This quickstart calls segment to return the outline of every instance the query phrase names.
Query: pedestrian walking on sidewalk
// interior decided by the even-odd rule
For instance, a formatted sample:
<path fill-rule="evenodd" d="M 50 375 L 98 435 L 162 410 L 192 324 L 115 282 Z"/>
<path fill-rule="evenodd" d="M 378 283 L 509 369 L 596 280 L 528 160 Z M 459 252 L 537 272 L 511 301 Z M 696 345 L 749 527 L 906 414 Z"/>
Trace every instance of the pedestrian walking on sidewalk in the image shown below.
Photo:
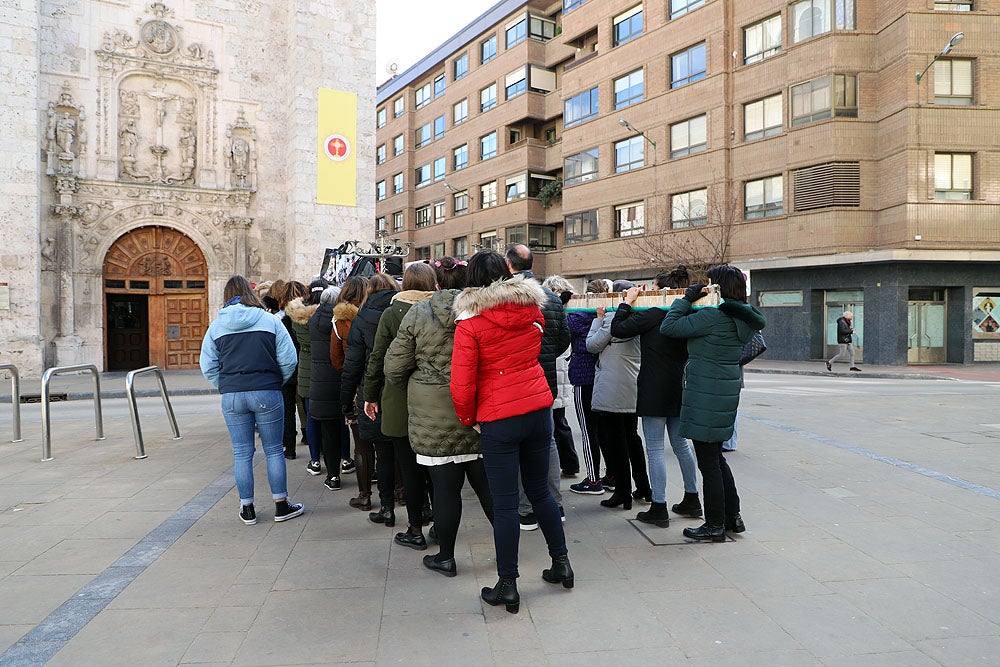
<path fill-rule="evenodd" d="M 826 367 L 828 371 L 832 371 L 832 364 L 843 357 L 849 356 L 850 364 L 849 371 L 860 372 L 860 369 L 856 366 L 854 353 L 853 338 L 855 331 L 853 324 L 853 312 L 849 311 L 845 311 L 841 317 L 837 319 L 837 341 L 840 348 L 837 355 L 826 362 Z"/>
<path fill-rule="evenodd" d="M 269 483 L 275 505 L 274 521 L 280 522 L 299 516 L 304 512 L 303 505 L 288 502 L 285 459 L 283 449 L 284 408 L 281 387 L 295 373 L 296 355 L 291 338 L 279 319 L 267 312 L 248 281 L 242 276 L 233 276 L 224 287 L 224 305 L 219 315 L 210 325 L 203 341 L 200 358 L 201 373 L 222 393 L 222 411 L 231 437 L 234 456 L 234 474 L 241 505 L 239 517 L 247 525 L 255 524 L 253 457 L 255 449 L 255 426 L 259 433 L 266 462 Z"/>

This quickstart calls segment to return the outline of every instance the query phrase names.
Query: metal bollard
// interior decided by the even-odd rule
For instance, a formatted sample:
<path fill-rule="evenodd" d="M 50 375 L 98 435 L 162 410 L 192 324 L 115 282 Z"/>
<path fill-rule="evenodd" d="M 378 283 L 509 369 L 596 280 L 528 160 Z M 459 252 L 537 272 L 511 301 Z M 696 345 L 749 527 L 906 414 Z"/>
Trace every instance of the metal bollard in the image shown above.
<path fill-rule="evenodd" d="M 65 374 L 83 371 L 91 372 L 94 382 L 94 395 L 96 440 L 104 440 L 102 411 L 101 406 L 100 383 L 99 373 L 96 365 L 74 365 L 76 366 L 54 367 L 49 369 L 44 372 L 41 383 L 42 395 L 42 401 L 41 405 L 43 425 L 42 434 L 43 462 L 52 460 L 50 424 L 50 382 L 52 377 Z"/>
<path fill-rule="evenodd" d="M 128 372 L 126 376 L 126 393 L 128 398 L 134 436 L 137 452 L 136 459 L 143 459 L 147 457 L 145 452 L 134 387 L 134 380 L 136 376 L 149 373 L 154 373 L 158 381 L 161 395 L 168 418 L 174 434 L 173 440 L 182 439 L 172 407 L 169 400 L 168 394 L 162 372 L 157 366 L 150 366 Z"/>
<path fill-rule="evenodd" d="M 12 415 L 13 437 L 12 442 L 22 442 L 21 426 L 20 403 L 20 382 L 18 370 L 16 366 L 12 364 L 0 364 L 0 370 L 5 370 L 9 372 L 11 377 Z"/>

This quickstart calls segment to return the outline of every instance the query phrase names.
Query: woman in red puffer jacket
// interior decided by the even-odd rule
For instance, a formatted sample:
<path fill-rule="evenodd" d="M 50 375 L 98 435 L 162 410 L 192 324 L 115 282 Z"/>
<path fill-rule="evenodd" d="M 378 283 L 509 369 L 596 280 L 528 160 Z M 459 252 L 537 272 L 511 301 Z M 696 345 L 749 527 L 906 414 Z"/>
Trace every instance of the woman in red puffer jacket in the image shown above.
<path fill-rule="evenodd" d="M 559 509 L 547 486 L 549 454 L 553 425 L 551 413 L 552 393 L 538 360 L 544 328 L 544 317 L 539 306 L 546 301 L 546 294 L 535 280 L 518 275 L 512 278 L 503 257 L 492 251 L 480 251 L 469 260 L 469 287 L 455 299 L 456 326 L 450 387 L 457 416 L 463 425 L 479 425 L 484 463 L 494 507 L 494 534 L 499 580 L 493 588 L 482 588 L 481 599 L 494 606 L 504 604 L 508 612 L 518 613 L 519 597 L 516 586 L 520 523 L 518 518 L 519 476 L 548 545 L 553 567 L 542 571 L 543 580 L 570 588 L 574 585 Z"/>

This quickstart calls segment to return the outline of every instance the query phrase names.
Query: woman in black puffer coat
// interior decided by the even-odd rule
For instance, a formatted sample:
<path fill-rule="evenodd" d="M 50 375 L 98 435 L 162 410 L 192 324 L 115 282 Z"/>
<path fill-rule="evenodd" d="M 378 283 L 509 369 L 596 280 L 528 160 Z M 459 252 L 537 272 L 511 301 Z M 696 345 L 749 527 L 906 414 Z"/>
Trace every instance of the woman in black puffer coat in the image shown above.
<path fill-rule="evenodd" d="M 373 350 L 375 337 L 380 317 L 399 289 L 395 279 L 387 274 L 379 273 L 370 278 L 368 296 L 352 323 L 348 338 L 340 391 L 340 400 L 344 415 L 350 420 L 357 419 L 361 438 L 374 442 L 376 454 L 376 468 L 381 506 L 380 510 L 369 514 L 370 521 L 392 527 L 395 522 L 394 508 L 395 500 L 395 459 L 392 441 L 383 435 L 380 428 L 380 415 L 376 412 L 376 420 L 369 419 L 363 409 L 365 401 L 378 402 L 380 397 L 364 397 L 363 384 L 368 360 Z"/>
<path fill-rule="evenodd" d="M 338 287 L 330 286 L 321 293 L 318 309 L 309 317 L 308 326 L 311 349 L 310 398 L 309 409 L 311 418 L 319 422 L 322 442 L 322 451 L 327 470 L 326 487 L 331 490 L 341 489 L 340 470 L 343 414 L 341 410 L 340 397 L 341 374 L 332 364 L 330 358 L 330 342 L 332 327 L 333 305 L 340 291 Z"/>

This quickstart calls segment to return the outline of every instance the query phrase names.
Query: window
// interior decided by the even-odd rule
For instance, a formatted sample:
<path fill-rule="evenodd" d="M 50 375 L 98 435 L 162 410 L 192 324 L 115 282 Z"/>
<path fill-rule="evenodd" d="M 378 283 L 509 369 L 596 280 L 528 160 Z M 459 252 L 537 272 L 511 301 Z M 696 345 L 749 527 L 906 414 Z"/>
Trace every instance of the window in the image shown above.
<path fill-rule="evenodd" d="M 453 241 L 454 250 L 453 255 L 455 259 L 464 260 L 468 257 L 468 237 L 462 236 L 464 237 L 455 238 Z"/>
<path fill-rule="evenodd" d="M 497 250 L 502 246 L 496 230 L 491 232 L 484 232 L 480 234 L 480 242 L 479 244 L 481 249 Z"/>
<path fill-rule="evenodd" d="M 804 211 L 830 207 L 860 207 L 860 165 L 856 162 L 831 162 L 798 169 L 793 172 L 793 211 Z"/>
<path fill-rule="evenodd" d="M 415 259 L 416 261 L 431 260 L 431 250 L 429 245 L 427 246 L 421 246 L 414 249 Z"/>
<path fill-rule="evenodd" d="M 497 205 L 497 185 L 496 181 L 494 181 L 480 186 L 480 204 L 482 209 L 493 207 Z"/>
<path fill-rule="evenodd" d="M 434 93 L 434 97 L 436 98 L 444 94 L 446 89 L 446 79 L 445 74 L 441 74 L 434 79 L 433 85 Z"/>
<path fill-rule="evenodd" d="M 564 14 L 584 4 L 589 0 L 563 0 L 563 8 Z"/>
<path fill-rule="evenodd" d="M 574 125 L 597 116 L 599 111 L 598 88 L 596 87 L 565 100 L 564 107 L 564 127 L 570 127 Z"/>
<path fill-rule="evenodd" d="M 469 196 L 467 191 L 463 190 L 453 194 L 453 212 L 455 216 L 462 215 L 468 213 L 469 207 Z"/>
<path fill-rule="evenodd" d="M 791 10 L 792 32 L 792 39 L 794 43 L 834 30 L 853 30 L 855 26 L 855 0 L 803 0 L 792 5 Z"/>
<path fill-rule="evenodd" d="M 529 38 L 540 41 L 547 41 L 555 37 L 556 26 L 555 22 L 547 19 L 531 15 L 529 15 L 529 29 L 528 34 Z"/>
<path fill-rule="evenodd" d="M 505 197 L 508 202 L 519 199 L 525 198 L 527 194 L 527 173 L 523 173 L 518 175 L 506 178 L 505 185 Z"/>
<path fill-rule="evenodd" d="M 466 53 L 459 57 L 454 61 L 453 78 L 456 81 L 462 78 L 468 74 L 468 54 Z"/>
<path fill-rule="evenodd" d="M 404 97 L 399 97 L 394 100 L 393 104 L 393 108 L 394 118 L 401 116 L 404 112 Z"/>
<path fill-rule="evenodd" d="M 480 138 L 480 160 L 486 160 L 495 157 L 497 154 L 497 133 L 495 131 Z"/>
<path fill-rule="evenodd" d="M 382 231 L 387 231 L 386 224 L 386 218 L 383 216 L 376 218 L 376 230 L 381 232 Z"/>
<path fill-rule="evenodd" d="M 505 76 L 505 83 L 506 99 L 511 99 L 520 95 L 527 91 L 527 72 L 524 66 Z"/>
<path fill-rule="evenodd" d="M 415 169 L 415 187 L 419 188 L 430 182 L 431 176 L 431 164 L 425 164 Z"/>
<path fill-rule="evenodd" d="M 496 56 L 497 50 L 497 40 L 495 35 L 481 43 L 480 47 L 481 59 L 480 57 L 481 63 L 485 63 L 491 60 Z"/>
<path fill-rule="evenodd" d="M 497 94 L 497 87 L 495 83 L 480 91 L 480 98 L 481 102 L 480 106 L 481 112 L 484 112 L 495 107 L 497 100 L 496 96 Z"/>
<path fill-rule="evenodd" d="M 568 186 L 587 181 L 597 178 L 598 172 L 598 158 L 599 152 L 597 147 L 583 152 L 566 157 L 564 163 L 564 185 Z"/>
<path fill-rule="evenodd" d="M 972 11 L 972 7 L 973 3 L 969 0 L 937 0 L 934 4 L 934 9 L 938 11 Z"/>
<path fill-rule="evenodd" d="M 780 134 L 782 130 L 782 96 L 779 94 L 744 105 L 744 140 L 749 141 Z"/>
<path fill-rule="evenodd" d="M 707 74 L 706 51 L 706 44 L 703 42 L 671 56 L 671 88 L 677 88 L 704 78 Z"/>
<path fill-rule="evenodd" d="M 744 63 L 749 64 L 758 62 L 780 53 L 782 40 L 781 27 L 781 15 L 777 15 L 752 25 L 744 29 Z"/>
<path fill-rule="evenodd" d="M 760 292 L 758 295 L 758 301 L 760 306 L 769 307 L 803 306 L 803 294 L 802 290 L 795 290 L 793 291 L 776 291 Z"/>
<path fill-rule="evenodd" d="M 458 125 L 466 121 L 468 117 L 468 99 L 464 99 L 453 105 L 453 125 Z"/>
<path fill-rule="evenodd" d="M 415 91 L 415 108 L 419 109 L 431 101 L 431 83 L 427 83 L 419 88 Z"/>
<path fill-rule="evenodd" d="M 404 226 L 404 215 L 402 211 L 393 213 L 393 231 L 396 232 L 403 230 Z"/>
<path fill-rule="evenodd" d="M 973 154 L 949 153 L 936 153 L 934 157 L 935 179 L 935 198 L 943 200 L 968 200 L 972 199 L 973 177 Z"/>
<path fill-rule="evenodd" d="M 522 131 L 519 129 L 510 129 L 509 134 L 509 145 L 512 146 L 518 143 L 522 140 Z"/>
<path fill-rule="evenodd" d="M 707 146 L 707 115 L 703 115 L 674 124 L 670 126 L 671 145 L 671 159 L 705 151 Z"/>
<path fill-rule="evenodd" d="M 584 242 L 597 240 L 599 235 L 598 212 L 596 209 L 568 215 L 564 217 L 564 241 L 567 245 Z"/>
<path fill-rule="evenodd" d="M 670 18 L 673 19 L 684 15 L 704 5 L 705 0 L 671 0 L 670 5 Z"/>
<path fill-rule="evenodd" d="M 744 218 L 748 220 L 768 217 L 779 216 L 783 214 L 783 178 L 780 174 L 769 178 L 745 182 Z"/>
<path fill-rule="evenodd" d="M 437 140 L 443 138 L 445 134 L 445 128 L 446 118 L 443 114 L 435 119 L 433 124 L 434 132 L 434 139 Z"/>
<path fill-rule="evenodd" d="M 432 135 L 431 124 L 427 123 L 415 130 L 415 147 L 418 148 L 430 143 Z"/>
<path fill-rule="evenodd" d="M 434 224 L 439 224 L 444 222 L 445 218 L 445 203 L 443 200 L 433 203 L 433 220 Z M 443 248 L 442 253 L 439 257 L 443 255 Z"/>
<path fill-rule="evenodd" d="M 386 180 L 381 180 L 376 183 L 376 201 L 383 201 L 386 197 Z"/>
<path fill-rule="evenodd" d="M 376 160 L 377 164 L 383 164 L 386 160 L 387 153 L 386 152 L 386 144 L 382 144 L 377 147 L 376 152 Z"/>
<path fill-rule="evenodd" d="M 441 157 L 434 160 L 433 165 L 433 180 L 438 181 L 443 180 L 445 176 L 446 162 L 446 157 Z"/>
<path fill-rule="evenodd" d="M 530 249 L 541 251 L 552 251 L 556 250 L 556 230 L 553 226 L 537 225 L 528 225 L 528 237 L 527 244 Z"/>
<path fill-rule="evenodd" d="M 506 29 L 505 34 L 505 47 L 509 49 L 525 40 L 527 36 L 527 17 L 525 17 L 515 23 Z"/>
<path fill-rule="evenodd" d="M 678 194 L 671 196 L 671 228 L 676 229 L 704 225 L 707 221 L 707 188 Z"/>
<path fill-rule="evenodd" d="M 385 107 L 384 107 L 377 110 L 377 117 L 376 122 L 377 128 L 381 128 L 385 126 L 387 121 L 387 112 Z"/>
<path fill-rule="evenodd" d="M 468 165 L 468 144 L 463 144 L 462 146 L 458 147 L 453 150 L 453 170 L 456 171 L 463 169 Z"/>
<path fill-rule="evenodd" d="M 393 138 L 393 150 L 394 156 L 398 156 L 404 153 L 404 139 L 403 135 L 399 135 Z"/>
<path fill-rule="evenodd" d="M 614 143 L 615 159 L 615 173 L 623 173 L 644 166 L 644 143 L 645 139 L 640 135 Z"/>
<path fill-rule="evenodd" d="M 632 72 L 624 76 L 614 80 L 614 91 L 615 109 L 621 109 L 642 101 L 644 98 L 644 71 L 640 69 Z"/>
<path fill-rule="evenodd" d="M 627 42 L 641 35 L 643 31 L 643 13 L 642 6 L 640 5 L 630 10 L 613 18 L 613 46 L 618 46 Z"/>
<path fill-rule="evenodd" d="M 422 206 L 415 209 L 415 228 L 421 228 L 431 225 L 431 206 Z"/>
<path fill-rule="evenodd" d="M 934 87 L 935 103 L 943 105 L 968 106 L 973 103 L 973 61 L 960 59 L 945 59 L 935 62 L 934 79 Z"/>
<path fill-rule="evenodd" d="M 632 203 L 615 206 L 615 236 L 621 238 L 632 236 L 640 235 L 644 233 L 644 205 L 641 201 Z"/>
<path fill-rule="evenodd" d="M 404 190 L 404 176 L 402 172 L 393 175 L 393 194 L 401 194 Z"/>
<path fill-rule="evenodd" d="M 858 113 L 857 98 L 857 80 L 855 75 L 836 74 L 822 77 L 792 87 L 792 116 L 791 125 L 795 126 L 834 116 L 857 117 Z"/>
<path fill-rule="evenodd" d="M 433 257 L 440 258 L 445 256 L 445 242 L 440 242 L 433 245 Z"/>
<path fill-rule="evenodd" d="M 527 244 L 528 236 L 527 225 L 523 224 L 512 227 L 508 227 L 504 230 L 506 238 L 505 240 L 508 247 L 518 244 Z"/>

